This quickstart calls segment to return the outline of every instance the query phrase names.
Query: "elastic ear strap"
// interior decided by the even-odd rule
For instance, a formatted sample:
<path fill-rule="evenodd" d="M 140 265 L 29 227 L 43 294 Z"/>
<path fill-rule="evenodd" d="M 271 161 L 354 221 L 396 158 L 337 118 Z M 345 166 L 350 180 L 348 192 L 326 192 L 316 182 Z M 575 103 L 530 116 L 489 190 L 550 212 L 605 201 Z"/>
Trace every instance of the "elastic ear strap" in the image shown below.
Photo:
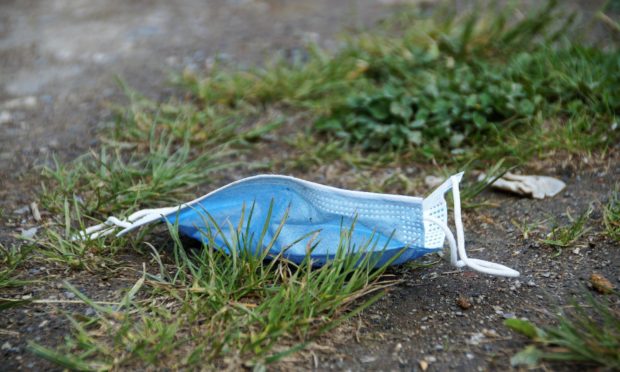
<path fill-rule="evenodd" d="M 81 240 L 94 239 L 111 234 L 118 228 L 124 228 L 116 236 L 120 236 L 138 227 L 149 223 L 159 219 L 163 216 L 178 210 L 179 207 L 172 207 L 168 208 L 148 209 L 139 210 L 135 212 L 122 221 L 116 217 L 112 216 L 102 223 L 85 229 L 72 238 L 74 240 Z"/>
<path fill-rule="evenodd" d="M 483 260 L 468 258 L 466 252 L 463 226 L 461 216 L 459 181 L 458 177 L 452 176 L 451 179 L 454 204 L 454 217 L 457 236 L 455 241 L 453 233 L 444 222 L 430 216 L 425 218 L 427 221 L 434 223 L 443 230 L 449 243 L 451 251 L 450 256 L 452 266 L 461 267 L 467 266 L 476 271 L 492 275 L 511 277 L 517 277 L 521 274 L 519 272 L 503 265 Z"/>

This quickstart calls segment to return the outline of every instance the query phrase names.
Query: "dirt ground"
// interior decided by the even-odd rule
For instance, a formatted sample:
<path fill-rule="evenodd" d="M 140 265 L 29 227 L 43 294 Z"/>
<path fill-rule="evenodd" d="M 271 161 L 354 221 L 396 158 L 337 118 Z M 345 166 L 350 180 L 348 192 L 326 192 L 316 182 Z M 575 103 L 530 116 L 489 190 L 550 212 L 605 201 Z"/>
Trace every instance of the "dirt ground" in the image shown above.
<path fill-rule="evenodd" d="M 96 129 L 110 117 L 109 104 L 123 101 L 113 76 L 121 75 L 131 86 L 153 98 L 162 99 L 175 93 L 166 80 L 169 72 L 200 68 L 216 54 L 239 63 L 256 64 L 275 51 L 292 53 L 310 38 L 326 47 L 337 47 L 337 33 L 368 25 L 394 11 L 394 1 L 288 1 L 216 0 L 205 5 L 200 1 L 119 1 L 54 0 L 50 1 L 4 1 L 0 3 L 0 211 L 0 244 L 35 223 L 22 209 L 34 200 L 39 182 L 35 168 L 53 153 L 68 160 L 97 144 Z M 620 286 L 620 250 L 617 244 L 597 233 L 602 229 L 601 203 L 606 201 L 614 185 L 620 181 L 620 165 L 617 149 L 603 157 L 575 158 L 561 155 L 529 165 L 529 171 L 557 177 L 567 182 L 567 189 L 553 199 L 537 201 L 489 191 L 482 196 L 495 206 L 465 213 L 466 241 L 472 256 L 499 262 L 521 271 L 522 276 L 516 280 L 501 279 L 453 269 L 446 261 L 416 271 L 405 265 L 390 272 L 404 281 L 360 317 L 322 339 L 282 368 L 349 370 L 420 370 L 420 361 L 427 360 L 430 370 L 493 370 L 509 368 L 509 357 L 527 343 L 502 325 L 504 318 L 526 318 L 544 325 L 558 306 L 566 305 L 572 295 L 579 294 L 593 272 L 601 273 L 615 285 Z M 33 305 L 4 311 L 0 320 L 0 370 L 47 370 L 60 369 L 26 352 L 29 339 L 51 347 L 61 342 L 69 327 L 64 312 L 89 314 L 86 305 L 62 303 Z M 5 290 L 1 297 L 71 300 L 73 295 L 61 286 L 65 279 L 95 300 L 117 299 L 121 289 L 133 285 L 144 258 L 131 253 L 117 260 L 127 262 L 125 269 L 96 275 L 31 264 L 23 270 L 40 282 L 22 288 Z M 554 250 L 539 242 L 555 218 L 566 224 L 566 211 L 575 216 L 592 206 L 594 211 L 588 224 L 593 230 L 576 245 L 556 256 Z M 531 224 L 534 232 L 525 240 L 516 224 Z M 460 295 L 469 299 L 473 307 L 464 310 L 455 302 Z M 571 368 L 555 365 L 551 368 Z"/>

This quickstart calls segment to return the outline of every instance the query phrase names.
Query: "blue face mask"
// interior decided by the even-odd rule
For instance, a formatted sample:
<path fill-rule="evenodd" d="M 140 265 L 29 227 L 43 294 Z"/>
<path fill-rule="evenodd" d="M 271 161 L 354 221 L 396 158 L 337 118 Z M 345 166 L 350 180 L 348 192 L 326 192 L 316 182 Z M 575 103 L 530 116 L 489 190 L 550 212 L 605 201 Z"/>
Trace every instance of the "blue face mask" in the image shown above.
<path fill-rule="evenodd" d="M 378 267 L 391 259 L 393 264 L 399 264 L 442 249 L 446 237 L 451 249 L 451 261 L 454 266 L 461 267 L 467 266 L 483 273 L 513 277 L 519 276 L 518 272 L 502 265 L 466 257 L 460 207 L 459 183 L 463 173 L 451 177 L 426 198 L 422 198 L 345 190 L 313 183 L 292 177 L 276 175 L 259 175 L 234 182 L 193 201 L 175 207 L 143 210 L 134 213 L 124 220 L 111 217 L 102 224 L 91 227 L 82 232 L 82 238 L 92 239 L 112 233 L 118 227 L 124 228 L 116 236 L 122 235 L 144 225 L 159 221 L 177 225 L 181 233 L 198 240 L 205 241 L 208 230 L 212 231 L 215 224 L 222 227 L 218 234 L 212 236 L 218 246 L 225 247 L 225 241 L 232 241 L 233 229 L 223 228 L 229 226 L 237 226 L 241 220 L 247 228 L 250 236 L 259 237 L 263 233 L 266 221 L 268 225 L 262 241 L 270 241 L 275 237 L 270 253 L 277 254 L 282 252 L 284 257 L 299 264 L 306 257 L 309 245 L 315 246 L 310 254 L 314 263 L 320 265 L 334 256 L 344 228 L 354 226 L 349 237 L 353 247 L 376 247 L 373 254 L 382 255 L 375 261 Z M 454 217 L 457 235 L 456 240 L 447 225 L 447 207 L 443 194 L 450 190 L 454 193 Z"/>

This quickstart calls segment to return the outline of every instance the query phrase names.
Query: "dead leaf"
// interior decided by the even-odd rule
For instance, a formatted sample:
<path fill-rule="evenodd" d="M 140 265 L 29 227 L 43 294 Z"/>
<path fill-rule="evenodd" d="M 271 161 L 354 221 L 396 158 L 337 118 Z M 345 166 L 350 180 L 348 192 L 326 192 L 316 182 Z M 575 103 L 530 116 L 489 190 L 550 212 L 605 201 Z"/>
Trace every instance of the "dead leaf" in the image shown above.
<path fill-rule="evenodd" d="M 460 295 L 459 296 L 456 301 L 457 304 L 461 309 L 466 310 L 472 307 L 472 304 L 470 300 L 466 296 Z"/>

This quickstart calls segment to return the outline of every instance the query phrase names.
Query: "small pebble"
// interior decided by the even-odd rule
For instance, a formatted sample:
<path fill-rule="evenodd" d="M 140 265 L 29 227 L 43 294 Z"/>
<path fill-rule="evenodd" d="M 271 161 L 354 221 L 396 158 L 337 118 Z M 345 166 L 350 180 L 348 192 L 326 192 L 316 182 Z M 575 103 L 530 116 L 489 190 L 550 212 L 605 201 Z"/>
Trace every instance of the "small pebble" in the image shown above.
<path fill-rule="evenodd" d="M 2 106 L 6 109 L 30 108 L 34 108 L 37 104 L 37 97 L 33 96 L 27 96 L 25 97 L 21 97 L 10 100 L 3 103 Z"/>
<path fill-rule="evenodd" d="M 479 332 L 478 333 L 474 333 L 466 342 L 467 344 L 474 345 L 479 345 L 481 341 L 485 338 L 485 335 L 483 333 Z"/>
<path fill-rule="evenodd" d="M 459 307 L 464 310 L 470 309 L 472 305 L 470 300 L 466 297 L 462 295 L 461 295 L 457 298 L 456 302 Z"/>
<path fill-rule="evenodd" d="M 511 319 L 516 318 L 516 315 L 513 313 L 503 313 L 502 316 L 504 319 Z"/>
<path fill-rule="evenodd" d="M 21 236 L 26 239 L 33 239 L 36 234 L 38 230 L 37 226 L 32 228 L 28 229 L 22 231 Z"/>
<path fill-rule="evenodd" d="M 495 338 L 499 337 L 499 334 L 493 329 L 483 329 L 482 332 L 486 337 Z"/>
<path fill-rule="evenodd" d="M 394 350 L 394 353 L 397 353 L 401 351 L 402 349 L 402 345 L 401 343 L 397 343 Z"/>
<path fill-rule="evenodd" d="M 72 299 L 76 297 L 74 293 L 66 291 L 63 293 L 66 298 Z"/>
<path fill-rule="evenodd" d="M 5 124 L 7 124 L 13 121 L 13 117 L 10 112 L 6 111 L 1 111 L 0 114 L 0 125 Z"/>
<path fill-rule="evenodd" d="M 26 213 L 29 212 L 30 208 L 29 206 L 25 206 L 23 207 L 22 207 L 13 211 L 14 214 L 21 215 Z"/>
<path fill-rule="evenodd" d="M 41 217 L 40 212 L 38 208 L 38 206 L 36 202 L 32 202 L 29 207 L 30 207 L 31 212 L 35 221 L 37 222 L 41 221 Z"/>
<path fill-rule="evenodd" d="M 373 356 L 364 356 L 360 357 L 360 362 L 363 363 L 371 363 L 377 360 L 377 358 Z"/>
<path fill-rule="evenodd" d="M 419 363 L 420 368 L 422 371 L 426 371 L 428 368 L 428 362 L 425 360 L 420 360 Z"/>

